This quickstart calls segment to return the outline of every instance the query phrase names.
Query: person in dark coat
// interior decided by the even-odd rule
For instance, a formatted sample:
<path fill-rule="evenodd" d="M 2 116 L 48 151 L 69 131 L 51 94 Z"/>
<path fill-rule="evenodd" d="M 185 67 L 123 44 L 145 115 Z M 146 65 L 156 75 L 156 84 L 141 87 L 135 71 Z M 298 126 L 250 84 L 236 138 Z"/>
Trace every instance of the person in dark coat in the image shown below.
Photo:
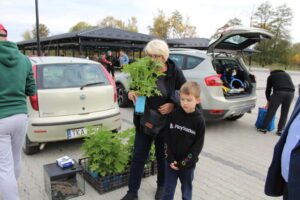
<path fill-rule="evenodd" d="M 295 108 L 285 129 L 274 149 L 273 158 L 270 166 L 268 172 L 265 185 L 265 194 L 269 196 L 279 196 L 283 195 L 283 200 L 300 200 L 300 131 L 299 133 L 300 125 L 300 97 L 299 97 L 296 104 Z"/>
<path fill-rule="evenodd" d="M 281 135 L 286 123 L 289 110 L 294 94 L 295 89 L 291 78 L 288 73 L 282 70 L 272 70 L 267 80 L 267 84 L 265 92 L 266 98 L 268 102 L 267 106 L 268 110 L 264 120 L 263 123 L 262 127 L 257 130 L 265 134 L 267 132 L 267 128 L 278 108 L 281 104 L 281 110 L 280 117 L 277 128 L 277 135 Z M 272 96 L 271 94 L 272 91 Z"/>
<path fill-rule="evenodd" d="M 134 113 L 134 124 L 136 128 L 133 155 L 130 168 L 129 189 L 127 193 L 121 200 L 138 200 L 138 191 L 140 187 L 142 177 L 145 163 L 148 158 L 151 145 L 154 141 L 155 149 L 155 154 L 157 162 L 157 189 L 155 195 L 155 200 L 161 200 L 164 191 L 165 181 L 165 169 L 164 146 L 164 137 L 168 124 L 166 120 L 163 129 L 155 137 L 146 134 L 145 127 L 146 123 L 142 123 L 143 117 Z M 155 39 L 148 43 L 145 48 L 145 54 L 155 60 L 161 63 L 163 66 L 160 70 L 166 74 L 165 76 L 159 76 L 157 82 L 157 89 L 163 94 L 160 96 L 155 96 L 147 97 L 146 102 L 147 107 L 145 109 L 145 114 L 147 109 L 151 109 L 156 111 L 162 116 L 168 116 L 173 111 L 178 99 L 173 98 L 176 92 L 186 81 L 185 77 L 180 69 L 176 67 L 172 61 L 168 59 L 169 55 L 169 49 L 167 43 L 161 40 Z M 128 94 L 128 98 L 135 103 L 137 98 L 137 93 L 131 90 Z"/>

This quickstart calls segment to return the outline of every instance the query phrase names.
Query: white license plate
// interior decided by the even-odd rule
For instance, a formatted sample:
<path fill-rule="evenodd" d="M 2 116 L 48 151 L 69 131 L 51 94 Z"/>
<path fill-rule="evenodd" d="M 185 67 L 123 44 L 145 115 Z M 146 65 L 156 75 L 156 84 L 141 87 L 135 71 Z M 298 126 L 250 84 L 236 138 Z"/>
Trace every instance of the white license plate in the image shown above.
<path fill-rule="evenodd" d="M 86 135 L 87 135 L 87 129 L 85 128 L 80 128 L 76 129 L 68 129 L 67 132 L 67 139 L 70 139 L 80 137 Z"/>

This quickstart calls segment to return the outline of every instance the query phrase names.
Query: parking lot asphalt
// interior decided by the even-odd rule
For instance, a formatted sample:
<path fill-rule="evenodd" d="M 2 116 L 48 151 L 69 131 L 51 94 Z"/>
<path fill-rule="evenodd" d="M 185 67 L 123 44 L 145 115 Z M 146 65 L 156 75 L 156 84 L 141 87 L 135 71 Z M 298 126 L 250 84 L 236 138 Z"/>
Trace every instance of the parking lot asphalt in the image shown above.
<path fill-rule="evenodd" d="M 198 200 L 245 200 L 282 199 L 268 197 L 264 195 L 264 183 L 268 167 L 272 158 L 273 148 L 279 137 L 275 133 L 261 134 L 256 131 L 254 125 L 257 115 L 257 108 L 255 108 L 252 113 L 248 114 L 236 121 L 221 121 L 208 123 L 203 151 L 201 152 L 199 161 L 196 168 L 193 192 L 193 199 Z M 23 155 L 23 166 L 21 176 L 19 180 L 19 187 L 20 195 L 22 200 L 47 200 L 48 198 L 45 192 L 44 185 L 44 178 L 43 165 L 55 162 L 55 159 L 65 155 L 77 160 L 83 156 L 80 148 L 82 144 L 82 140 L 74 140 L 47 144 L 44 150 L 37 154 L 30 156 Z M 127 186 L 101 195 L 86 182 L 85 195 L 73 199 L 82 200 L 119 200 L 127 192 Z M 139 199 L 144 200 L 153 200 L 156 187 L 156 182 L 155 175 L 142 180 L 141 188 L 139 191 Z M 263 106 L 266 102 L 264 95 L 264 87 L 268 71 L 252 69 L 252 73 L 256 75 L 258 89 L 257 94 L 258 98 L 256 107 Z M 132 121 L 132 108 L 121 108 L 122 124 L 122 129 L 126 129 L 133 126 Z M 300 84 L 299 73 L 292 72 L 292 79 L 296 85 Z M 176 193 L 175 200 L 181 199 L 180 186 L 179 181 Z M 297 96 L 299 95 L 296 93 L 291 110 L 293 107 Z M 278 121 L 279 112 L 277 112 L 276 119 Z"/>

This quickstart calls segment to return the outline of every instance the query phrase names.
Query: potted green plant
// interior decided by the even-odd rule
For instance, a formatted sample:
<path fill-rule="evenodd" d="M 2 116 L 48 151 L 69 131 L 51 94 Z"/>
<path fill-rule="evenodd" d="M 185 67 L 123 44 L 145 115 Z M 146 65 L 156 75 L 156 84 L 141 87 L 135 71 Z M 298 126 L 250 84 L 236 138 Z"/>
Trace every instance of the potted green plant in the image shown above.
<path fill-rule="evenodd" d="M 130 88 L 136 92 L 138 96 L 135 106 L 135 112 L 138 113 L 144 113 L 145 104 L 146 98 L 155 95 L 161 95 L 160 91 L 158 90 L 156 86 L 157 77 L 165 75 L 164 73 L 159 70 L 161 69 L 163 65 L 157 61 L 154 60 L 147 56 L 147 57 L 142 58 L 137 60 L 137 61 L 125 66 L 122 71 L 126 73 L 130 74 L 131 78 L 130 84 Z"/>
<path fill-rule="evenodd" d="M 123 185 L 127 184 L 128 175 L 127 170 L 130 155 L 127 138 L 127 132 L 113 133 L 110 131 L 102 129 L 98 129 L 88 128 L 88 134 L 84 141 L 81 149 L 86 157 L 86 159 L 79 162 L 83 162 L 82 165 L 89 174 L 84 174 L 88 181 L 101 193 L 108 191 Z"/>
<path fill-rule="evenodd" d="M 89 158 L 88 163 L 89 169 L 94 172 L 97 172 L 100 176 L 104 176 L 112 174 L 116 174 L 124 171 L 128 164 L 129 156 L 128 146 L 126 144 L 125 138 L 126 132 L 117 133 L 117 134 L 107 130 L 100 129 L 96 130 L 88 127 L 88 136 L 84 140 L 84 142 L 81 148 L 83 151 L 85 156 Z"/>
<path fill-rule="evenodd" d="M 84 140 L 81 150 L 83 150 L 83 153 L 86 158 L 79 159 L 79 163 L 83 168 L 83 175 L 86 180 L 101 194 L 121 187 L 127 185 L 128 181 L 130 163 L 133 150 L 135 132 L 135 128 L 131 128 L 117 133 L 113 133 L 109 131 L 101 129 L 87 128 L 88 132 L 88 136 Z M 154 162 L 150 161 L 145 167 L 144 172 L 144 177 L 152 175 L 152 166 Z M 154 149 L 151 150 L 152 159 L 153 161 Z"/>

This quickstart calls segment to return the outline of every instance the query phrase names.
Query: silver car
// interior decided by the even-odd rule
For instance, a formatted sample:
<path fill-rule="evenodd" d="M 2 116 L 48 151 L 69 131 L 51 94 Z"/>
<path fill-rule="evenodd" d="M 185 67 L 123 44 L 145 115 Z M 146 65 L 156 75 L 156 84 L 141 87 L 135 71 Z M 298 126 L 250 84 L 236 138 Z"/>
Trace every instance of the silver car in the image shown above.
<path fill-rule="evenodd" d="M 116 87 L 112 78 L 100 63 L 85 59 L 66 57 L 30 57 L 37 85 L 37 95 L 28 98 L 28 104 L 29 126 L 25 142 L 23 149 L 26 154 L 32 154 L 37 152 L 44 147 L 45 143 L 66 140 L 70 140 L 83 137 L 87 134 L 86 127 L 103 128 L 115 131 L 119 130 L 121 126 L 120 113 L 117 98 Z"/>
<path fill-rule="evenodd" d="M 264 29 L 239 27 L 232 27 L 225 30 L 209 43 L 207 52 L 191 49 L 171 49 L 169 58 L 174 61 L 177 67 L 181 68 L 187 80 L 195 81 L 199 83 L 201 87 L 201 103 L 206 121 L 223 119 L 236 120 L 242 117 L 245 113 L 250 112 L 255 107 L 256 101 L 256 85 L 255 76 L 250 74 L 240 54 L 242 51 L 255 43 L 265 39 L 270 39 L 273 35 Z M 129 101 L 127 97 L 127 92 L 129 88 L 130 77 L 126 74 L 120 74 L 116 77 L 116 81 L 119 105 L 122 107 L 129 105 Z"/>

